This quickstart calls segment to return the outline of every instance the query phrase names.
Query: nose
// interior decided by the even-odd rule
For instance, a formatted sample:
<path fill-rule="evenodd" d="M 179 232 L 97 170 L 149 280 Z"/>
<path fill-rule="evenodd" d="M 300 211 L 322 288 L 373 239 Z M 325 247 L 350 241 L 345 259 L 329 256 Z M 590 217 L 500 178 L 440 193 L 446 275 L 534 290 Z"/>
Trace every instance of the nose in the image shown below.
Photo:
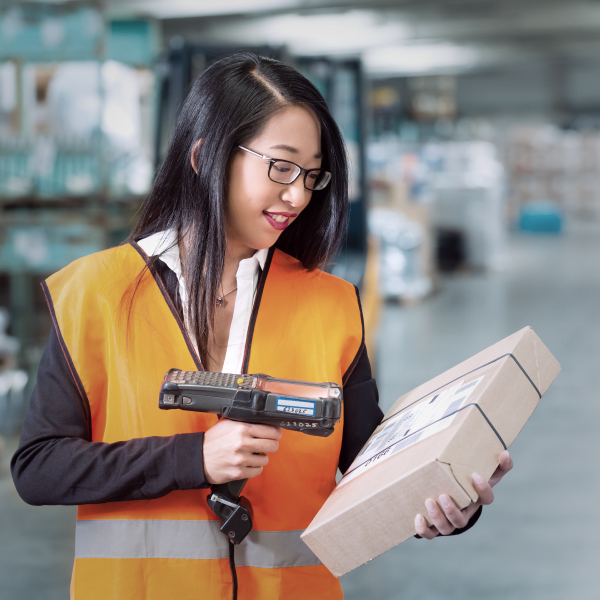
<path fill-rule="evenodd" d="M 300 209 L 304 207 L 310 200 L 312 192 L 304 187 L 303 179 L 302 175 L 297 178 L 295 182 L 289 185 L 282 186 L 282 189 L 280 195 L 281 200 L 293 208 Z"/>

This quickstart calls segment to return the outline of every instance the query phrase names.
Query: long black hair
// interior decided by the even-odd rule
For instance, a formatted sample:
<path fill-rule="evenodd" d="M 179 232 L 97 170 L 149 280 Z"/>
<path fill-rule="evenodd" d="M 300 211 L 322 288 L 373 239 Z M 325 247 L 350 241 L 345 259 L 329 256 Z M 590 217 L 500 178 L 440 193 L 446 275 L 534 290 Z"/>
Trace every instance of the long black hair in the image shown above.
<path fill-rule="evenodd" d="M 323 190 L 314 192 L 308 205 L 278 239 L 275 246 L 296 258 L 309 270 L 322 267 L 330 261 L 346 233 L 348 192 L 347 162 L 342 136 L 322 96 L 312 83 L 293 68 L 275 60 L 248 53 L 238 53 L 219 60 L 206 69 L 193 83 L 180 113 L 170 145 L 151 192 L 144 205 L 141 218 L 128 240 L 136 240 L 167 229 L 175 230 L 180 247 L 185 233 L 187 246 L 183 269 L 189 299 L 187 320 L 203 362 L 208 356 L 208 341 L 213 336 L 216 299 L 219 292 L 226 251 L 225 221 L 229 166 L 238 146 L 257 136 L 272 116 L 284 108 L 295 105 L 306 107 L 314 113 L 321 127 L 322 167 L 332 173 L 331 183 Z M 196 172 L 191 166 L 191 152 L 195 153 Z"/>

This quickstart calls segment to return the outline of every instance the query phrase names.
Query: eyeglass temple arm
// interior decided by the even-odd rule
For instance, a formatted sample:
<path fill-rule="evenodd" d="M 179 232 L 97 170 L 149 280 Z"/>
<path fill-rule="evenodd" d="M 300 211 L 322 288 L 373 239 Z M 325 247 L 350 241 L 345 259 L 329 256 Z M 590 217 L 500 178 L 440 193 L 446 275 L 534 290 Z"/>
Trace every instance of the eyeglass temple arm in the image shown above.
<path fill-rule="evenodd" d="M 264 155 L 258 153 L 240 145 L 238 147 L 248 152 L 265 160 L 273 160 L 268 157 Z"/>
<path fill-rule="evenodd" d="M 274 161 L 277 159 L 270 158 L 240 145 L 238 145 L 239 148 L 244 150 L 256 156 L 268 161 Z M 311 171 L 320 170 L 319 168 L 309 169 L 308 170 L 301 167 L 290 161 L 283 161 L 288 162 L 295 165 L 299 170 L 298 174 L 295 179 L 304 173 L 305 179 L 307 174 Z"/>

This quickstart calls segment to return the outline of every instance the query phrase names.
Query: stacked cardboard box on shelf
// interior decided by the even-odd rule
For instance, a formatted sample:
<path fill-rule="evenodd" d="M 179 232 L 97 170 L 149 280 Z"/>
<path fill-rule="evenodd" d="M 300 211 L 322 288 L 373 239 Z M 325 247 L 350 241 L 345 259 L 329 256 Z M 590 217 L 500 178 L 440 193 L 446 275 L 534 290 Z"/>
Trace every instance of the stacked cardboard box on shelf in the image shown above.
<path fill-rule="evenodd" d="M 427 297 L 435 288 L 434 238 L 430 223 L 430 211 L 428 205 L 409 201 L 406 185 L 401 182 L 392 183 L 378 181 L 379 202 L 371 206 L 368 217 L 369 235 L 379 244 L 379 290 L 383 299 L 396 299 L 405 305 L 412 305 Z"/>
<path fill-rule="evenodd" d="M 596 218 L 600 217 L 600 132 L 566 132 L 552 126 L 547 125 L 515 128 L 510 134 L 505 148 L 511 192 L 511 208 L 514 217 L 520 208 L 528 202 L 543 201 L 553 202 L 566 213 Z"/>
<path fill-rule="evenodd" d="M 414 535 L 415 515 L 425 513 L 424 500 L 448 493 L 460 509 L 477 500 L 478 495 L 471 481 L 471 474 L 476 471 L 489 480 L 498 464 L 498 455 L 513 442 L 561 368 L 557 361 L 531 328 L 526 327 L 401 397 L 392 407 L 305 532 L 301 537 L 334 575 L 341 576 Z"/>
<path fill-rule="evenodd" d="M 421 225 L 427 243 L 422 245 L 421 260 L 427 273 L 428 265 L 435 262 L 436 249 L 443 252 L 444 245 L 439 243 L 440 235 L 446 234 L 460 238 L 462 258 L 456 262 L 465 267 L 492 271 L 502 269 L 505 261 L 505 233 L 506 229 L 504 169 L 498 158 L 496 144 L 481 141 L 437 142 L 405 145 L 388 141 L 371 144 L 368 154 L 370 158 L 372 207 L 377 207 L 376 198 L 387 197 L 387 203 L 396 207 L 409 219 Z"/>

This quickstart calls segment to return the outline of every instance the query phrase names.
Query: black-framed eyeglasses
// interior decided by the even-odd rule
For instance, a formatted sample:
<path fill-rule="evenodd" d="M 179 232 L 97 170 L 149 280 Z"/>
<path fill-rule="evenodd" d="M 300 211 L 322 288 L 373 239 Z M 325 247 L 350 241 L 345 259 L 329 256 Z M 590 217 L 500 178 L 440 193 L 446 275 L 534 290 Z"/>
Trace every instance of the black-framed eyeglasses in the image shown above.
<path fill-rule="evenodd" d="M 242 150 L 261 158 L 269 163 L 268 172 L 268 177 L 274 182 L 286 185 L 293 184 L 301 174 L 304 174 L 304 187 L 311 191 L 316 191 L 324 189 L 331 180 L 331 173 L 320 168 L 310 169 L 307 170 L 290 161 L 268 157 L 242 146 L 237 146 Z"/>

